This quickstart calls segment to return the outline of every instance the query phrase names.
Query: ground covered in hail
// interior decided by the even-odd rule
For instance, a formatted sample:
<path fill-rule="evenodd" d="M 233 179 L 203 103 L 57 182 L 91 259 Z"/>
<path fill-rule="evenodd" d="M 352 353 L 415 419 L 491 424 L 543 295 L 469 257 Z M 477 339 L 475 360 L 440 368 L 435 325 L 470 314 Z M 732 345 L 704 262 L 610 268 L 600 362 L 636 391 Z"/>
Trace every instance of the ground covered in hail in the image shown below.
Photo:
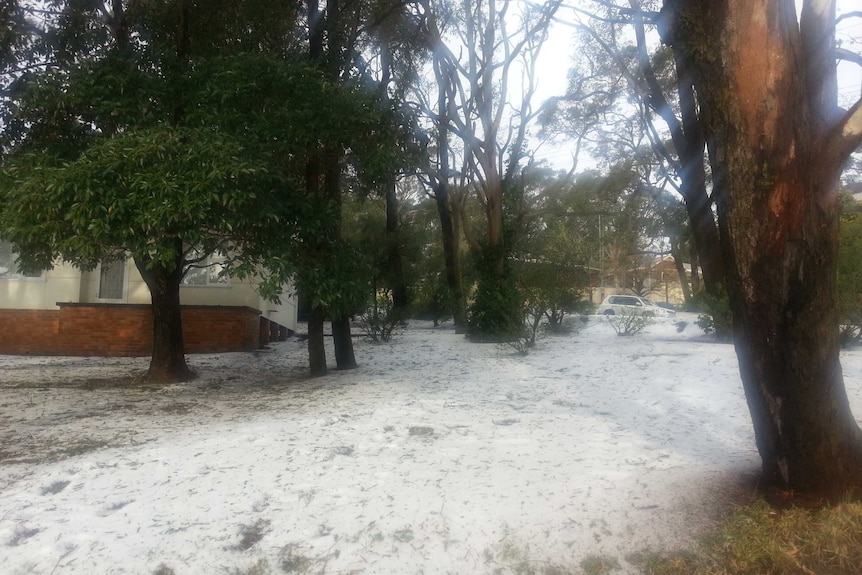
<path fill-rule="evenodd" d="M 599 316 L 580 323 L 578 333 L 543 337 L 526 356 L 507 346 L 469 343 L 447 326 L 414 321 L 391 342 L 378 345 L 356 338 L 358 369 L 309 380 L 304 342 L 294 338 L 258 352 L 188 356 L 199 377 L 188 384 L 154 387 L 137 384 L 147 359 L 0 356 L 0 568 L 6 574 L 168 574 L 267 573 L 463 574 L 541 572 L 542 566 L 559 566 L 578 574 L 585 559 L 607 558 L 616 573 L 636 573 L 633 557 L 640 552 L 687 548 L 734 498 L 749 489 L 759 463 L 732 345 L 711 342 L 683 313 L 677 320 L 661 320 L 634 337 L 621 337 Z M 862 414 L 862 351 L 841 356 L 854 412 Z"/>

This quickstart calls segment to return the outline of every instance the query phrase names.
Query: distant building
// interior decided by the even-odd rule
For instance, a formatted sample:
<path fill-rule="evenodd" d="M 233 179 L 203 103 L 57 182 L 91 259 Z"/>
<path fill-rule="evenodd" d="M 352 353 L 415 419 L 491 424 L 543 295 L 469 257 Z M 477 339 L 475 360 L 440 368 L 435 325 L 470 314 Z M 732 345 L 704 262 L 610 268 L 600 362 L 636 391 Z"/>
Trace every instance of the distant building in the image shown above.
<path fill-rule="evenodd" d="M 619 269 L 597 270 L 591 270 L 589 298 L 592 303 L 601 303 L 606 296 L 618 294 L 637 294 L 657 302 L 664 302 L 681 306 L 684 302 L 682 285 L 673 259 L 670 255 L 660 256 L 645 255 L 635 258 L 630 258 L 625 267 L 619 266 Z M 683 266 L 690 286 L 692 272 L 690 264 L 686 263 Z"/>

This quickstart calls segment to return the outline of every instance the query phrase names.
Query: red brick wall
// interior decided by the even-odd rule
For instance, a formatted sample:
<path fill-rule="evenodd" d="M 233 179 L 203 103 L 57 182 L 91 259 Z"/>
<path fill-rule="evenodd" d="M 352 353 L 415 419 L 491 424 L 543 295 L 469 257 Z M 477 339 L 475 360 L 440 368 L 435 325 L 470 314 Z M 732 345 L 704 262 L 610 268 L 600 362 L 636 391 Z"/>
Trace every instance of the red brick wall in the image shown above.
<path fill-rule="evenodd" d="M 94 304 L 60 304 L 60 310 L 0 310 L 0 354 L 76 355 L 81 356 L 145 356 L 152 352 L 152 314 L 148 305 Z M 247 307 L 207 306 L 182 306 L 185 353 L 206 353 L 255 350 L 260 346 L 260 312 Z"/>
<path fill-rule="evenodd" d="M 184 342 L 187 353 L 205 353 L 254 350 L 260 348 L 259 330 L 260 312 L 247 307 L 183 306 L 183 324 Z M 264 345 L 269 342 L 263 341 Z"/>
<path fill-rule="evenodd" d="M 61 355 L 100 356 L 135 356 L 150 355 L 152 347 L 152 315 L 149 305 L 112 305 L 108 304 L 84 305 L 61 305 L 59 312 L 59 331 L 54 353 Z"/>
<path fill-rule="evenodd" d="M 46 310 L 16 310 L 0 309 L 0 353 L 9 354 L 40 354 L 56 345 L 59 328 L 59 312 Z"/>

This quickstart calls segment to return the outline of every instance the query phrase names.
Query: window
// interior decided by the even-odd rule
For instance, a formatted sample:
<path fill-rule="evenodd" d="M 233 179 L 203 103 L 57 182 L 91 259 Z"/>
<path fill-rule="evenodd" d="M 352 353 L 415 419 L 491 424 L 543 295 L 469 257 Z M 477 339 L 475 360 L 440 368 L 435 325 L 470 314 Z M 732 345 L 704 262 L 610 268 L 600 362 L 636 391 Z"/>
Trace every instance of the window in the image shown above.
<path fill-rule="evenodd" d="M 187 255 L 188 259 L 192 260 L 201 259 L 198 262 L 191 264 L 182 281 L 182 285 L 189 286 L 210 286 L 229 287 L 230 281 L 228 277 L 224 274 L 225 266 L 225 258 L 222 254 L 215 252 L 203 257 L 202 253 L 198 250 L 194 250 Z"/>
<path fill-rule="evenodd" d="M 115 258 L 102 261 L 100 265 L 99 276 L 99 288 L 98 299 L 103 300 L 123 300 L 124 296 L 126 269 L 126 259 Z"/>
<path fill-rule="evenodd" d="M 0 279 L 38 278 L 42 277 L 42 272 L 28 272 L 22 273 L 18 271 L 18 259 L 17 254 L 13 251 L 13 247 L 11 243 L 0 239 Z"/>

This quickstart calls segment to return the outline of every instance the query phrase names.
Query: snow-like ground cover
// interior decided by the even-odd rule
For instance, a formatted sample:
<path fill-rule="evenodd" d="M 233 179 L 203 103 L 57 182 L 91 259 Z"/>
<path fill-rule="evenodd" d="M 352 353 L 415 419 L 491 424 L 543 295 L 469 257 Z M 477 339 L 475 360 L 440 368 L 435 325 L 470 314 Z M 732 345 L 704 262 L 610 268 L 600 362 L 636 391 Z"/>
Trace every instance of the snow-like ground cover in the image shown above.
<path fill-rule="evenodd" d="M 306 379 L 305 343 L 292 339 L 259 352 L 188 356 L 199 378 L 188 384 L 154 388 L 115 383 L 145 370 L 147 358 L 0 357 L 0 571 L 5 574 L 192 574 L 245 573 L 268 566 L 271 573 L 460 574 L 511 572 L 514 548 L 538 566 L 553 564 L 577 569 L 584 556 L 616 557 L 622 574 L 636 572 L 625 558 L 641 550 L 671 550 L 689 546 L 730 500 L 749 489 L 759 464 L 732 345 L 712 343 L 690 322 L 681 334 L 668 319 L 633 337 L 619 337 L 596 316 L 576 335 L 546 337 L 525 357 L 509 347 L 468 343 L 448 327 L 416 322 L 389 344 L 376 345 L 356 339 L 359 369 Z M 843 354 L 846 382 L 855 413 L 862 413 L 862 351 Z"/>

